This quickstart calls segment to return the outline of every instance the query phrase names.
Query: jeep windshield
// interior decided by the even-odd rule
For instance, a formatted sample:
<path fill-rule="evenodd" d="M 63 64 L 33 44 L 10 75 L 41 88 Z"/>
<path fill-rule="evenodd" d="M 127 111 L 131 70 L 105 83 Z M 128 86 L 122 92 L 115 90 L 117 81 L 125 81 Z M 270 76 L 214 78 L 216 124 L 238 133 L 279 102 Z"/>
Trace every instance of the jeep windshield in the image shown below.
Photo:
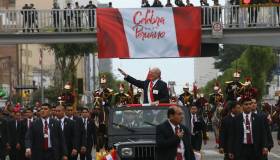
<path fill-rule="evenodd" d="M 158 125 L 167 120 L 167 113 L 168 107 L 143 107 L 131 108 L 126 107 L 126 108 L 115 109 L 112 116 L 113 116 L 113 121 L 112 123 L 114 128 L 131 128 L 135 129 L 140 128 L 153 128 Z"/>

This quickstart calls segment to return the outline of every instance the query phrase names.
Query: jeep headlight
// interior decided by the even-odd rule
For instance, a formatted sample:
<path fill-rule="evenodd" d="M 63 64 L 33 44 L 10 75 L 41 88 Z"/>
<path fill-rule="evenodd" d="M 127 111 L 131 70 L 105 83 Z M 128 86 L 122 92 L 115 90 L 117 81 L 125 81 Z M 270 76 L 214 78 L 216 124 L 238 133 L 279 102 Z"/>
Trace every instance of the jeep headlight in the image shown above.
<path fill-rule="evenodd" d="M 124 157 L 131 157 L 133 154 L 133 149 L 131 148 L 122 148 L 121 151 L 121 155 Z"/>

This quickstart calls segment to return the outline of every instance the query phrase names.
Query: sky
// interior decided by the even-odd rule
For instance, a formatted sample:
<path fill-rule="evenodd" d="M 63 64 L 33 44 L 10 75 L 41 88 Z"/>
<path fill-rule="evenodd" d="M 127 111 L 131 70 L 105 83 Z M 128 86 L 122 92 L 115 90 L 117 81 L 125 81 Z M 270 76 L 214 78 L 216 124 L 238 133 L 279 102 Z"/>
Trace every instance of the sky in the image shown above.
<path fill-rule="evenodd" d="M 148 72 L 149 68 L 156 67 L 160 68 L 162 73 L 162 78 L 165 82 L 172 81 L 176 81 L 175 91 L 176 89 L 176 94 L 180 94 L 182 91 L 182 87 L 187 83 L 192 84 L 194 81 L 194 58 L 165 58 L 163 59 L 113 59 L 113 70 L 114 76 L 115 74 L 119 80 L 123 78 L 116 69 L 121 68 L 130 75 L 138 79 L 143 80 L 145 79 Z M 141 0 L 99 0 L 100 3 L 105 3 L 112 2 L 114 8 L 139 8 L 141 5 Z M 196 6 L 200 4 L 198 0 L 189 0 Z M 161 0 L 162 4 L 166 4 L 166 0 Z M 214 4 L 212 0 L 208 0 L 210 4 Z M 149 3 L 152 4 L 154 0 L 149 0 Z M 174 4 L 174 0 L 170 1 Z"/>

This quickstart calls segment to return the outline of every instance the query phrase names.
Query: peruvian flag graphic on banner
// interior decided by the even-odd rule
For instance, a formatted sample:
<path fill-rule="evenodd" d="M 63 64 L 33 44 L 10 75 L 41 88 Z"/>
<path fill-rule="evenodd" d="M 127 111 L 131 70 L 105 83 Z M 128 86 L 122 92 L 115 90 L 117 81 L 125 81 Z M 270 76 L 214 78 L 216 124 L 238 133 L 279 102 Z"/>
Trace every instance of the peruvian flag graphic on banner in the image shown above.
<path fill-rule="evenodd" d="M 97 26 L 98 54 L 99 58 L 156 58 L 179 57 L 200 57 L 201 37 L 201 9 L 197 7 L 178 7 L 176 8 L 151 8 L 129 9 L 99 8 L 97 10 Z"/>

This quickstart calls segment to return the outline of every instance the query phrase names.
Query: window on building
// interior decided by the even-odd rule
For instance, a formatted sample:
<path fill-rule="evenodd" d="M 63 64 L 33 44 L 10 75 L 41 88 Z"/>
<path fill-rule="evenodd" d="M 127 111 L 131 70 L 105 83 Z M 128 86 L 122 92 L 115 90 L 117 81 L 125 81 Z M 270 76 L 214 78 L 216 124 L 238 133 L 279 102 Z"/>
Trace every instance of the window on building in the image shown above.
<path fill-rule="evenodd" d="M 15 8 L 15 0 L 0 0 L 0 8 L 6 8 L 4 9 L 9 8 Z"/>

